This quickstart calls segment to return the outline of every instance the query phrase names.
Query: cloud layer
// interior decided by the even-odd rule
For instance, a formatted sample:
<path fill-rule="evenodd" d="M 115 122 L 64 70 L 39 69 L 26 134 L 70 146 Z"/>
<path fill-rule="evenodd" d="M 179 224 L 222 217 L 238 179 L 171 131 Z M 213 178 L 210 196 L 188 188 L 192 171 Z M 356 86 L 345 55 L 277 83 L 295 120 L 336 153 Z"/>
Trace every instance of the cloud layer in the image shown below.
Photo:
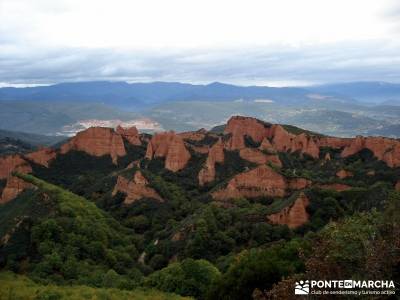
<path fill-rule="evenodd" d="M 399 26 L 400 5 L 394 1 L 388 0 L 376 1 L 372 0 L 334 1 L 306 0 L 296 2 L 285 0 L 281 2 L 264 0 L 240 1 L 235 2 L 222 0 L 219 4 L 206 0 L 201 5 L 197 2 L 172 0 L 168 1 L 151 0 L 146 5 L 131 4 L 136 1 L 99 1 L 2 0 L 0 4 L 0 84 L 39 84 L 66 81 L 101 80 L 152 81 L 157 80 L 195 82 L 220 81 L 243 84 L 297 85 L 328 82 L 368 80 L 399 82 L 400 52 Z"/>
<path fill-rule="evenodd" d="M 0 52 L 0 82 L 16 83 L 50 83 L 67 81 L 100 80 L 149 81 L 159 80 L 166 81 L 201 82 L 220 81 L 242 84 L 299 85 L 310 83 L 368 80 L 399 82 L 400 50 L 396 45 L 391 46 L 378 41 L 372 43 L 352 45 L 346 44 L 337 44 L 321 47 L 290 48 L 286 47 L 247 49 L 204 50 L 178 51 L 150 51 L 72 48 L 62 49 L 33 49 L 20 53 L 14 51 Z"/>

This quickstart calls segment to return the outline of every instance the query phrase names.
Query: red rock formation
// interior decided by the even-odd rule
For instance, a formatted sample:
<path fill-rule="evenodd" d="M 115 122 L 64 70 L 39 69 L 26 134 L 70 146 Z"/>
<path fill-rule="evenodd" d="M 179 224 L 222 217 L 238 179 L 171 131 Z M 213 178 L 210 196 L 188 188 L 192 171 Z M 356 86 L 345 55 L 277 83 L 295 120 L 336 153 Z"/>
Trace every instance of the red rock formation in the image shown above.
<path fill-rule="evenodd" d="M 352 140 L 351 138 L 347 138 L 327 137 L 318 137 L 318 146 L 321 147 L 329 147 L 335 149 L 340 149 L 346 147 L 351 144 Z"/>
<path fill-rule="evenodd" d="M 365 149 L 370 149 L 378 159 L 386 162 L 389 167 L 396 167 L 400 166 L 400 141 L 392 139 L 380 137 L 372 137 L 342 138 L 318 136 L 305 133 L 298 134 L 298 135 L 288 132 L 285 128 L 280 125 L 269 125 L 253 118 L 241 117 L 233 117 L 229 120 L 224 132 L 232 135 L 226 144 L 226 148 L 230 150 L 245 149 L 245 136 L 249 136 L 256 142 L 263 142 L 259 149 L 263 150 L 274 151 L 274 150 L 284 152 L 289 151 L 293 152 L 298 151 L 301 153 L 307 154 L 315 158 L 319 158 L 319 147 L 330 147 L 336 149 L 344 149 L 341 154 L 343 158 Z M 324 158 L 329 161 L 330 155 Z"/>
<path fill-rule="evenodd" d="M 22 158 L 19 154 L 15 154 L 0 158 L 0 179 L 6 179 L 6 185 L 2 191 L 0 199 L 0 203 L 4 203 L 8 202 L 13 199 L 26 188 L 31 186 L 31 185 L 20 179 L 11 175 L 13 172 L 26 173 L 32 172 L 32 169 L 28 162 Z"/>
<path fill-rule="evenodd" d="M 191 156 L 189 152 L 186 148 L 183 141 L 180 137 L 175 136 L 171 141 L 169 147 L 165 162 L 165 168 L 175 172 L 184 168 L 188 162 Z"/>
<path fill-rule="evenodd" d="M 140 171 L 138 171 L 134 174 L 133 181 L 135 183 L 141 185 L 147 185 L 148 183 L 147 179 L 146 179 Z"/>
<path fill-rule="evenodd" d="M 149 181 L 145 178 L 139 170 L 134 175 L 133 179 L 130 181 L 122 176 L 118 176 L 116 186 L 115 186 L 112 194 L 115 195 L 119 192 L 126 194 L 126 198 L 124 200 L 124 204 L 130 204 L 140 199 L 145 198 L 151 198 L 163 202 L 163 200 L 158 194 L 155 190 L 147 186 Z"/>
<path fill-rule="evenodd" d="M 174 172 L 178 171 L 184 168 L 188 162 L 191 156 L 189 152 L 186 148 L 183 139 L 179 136 L 172 132 L 164 132 L 155 134 L 149 143 L 147 149 L 146 154 L 146 158 L 151 160 L 151 159 L 159 157 L 165 157 L 165 168 L 170 170 Z"/>
<path fill-rule="evenodd" d="M 400 166 L 400 141 L 393 139 L 381 137 L 364 137 L 358 136 L 352 140 L 351 144 L 344 149 L 341 154 L 342 157 L 347 157 L 351 155 L 355 154 L 363 149 L 367 149 L 371 150 L 376 158 L 383 161 L 390 167 L 396 167 Z"/>
<path fill-rule="evenodd" d="M 206 136 L 207 132 L 206 130 L 202 128 L 201 130 L 195 131 L 183 132 L 178 134 L 182 139 L 192 141 L 199 141 L 203 140 Z"/>
<path fill-rule="evenodd" d="M 272 145 L 268 139 L 269 138 L 264 138 L 259 148 L 261 150 L 266 151 L 270 153 L 276 153 L 276 150 Z"/>
<path fill-rule="evenodd" d="M 119 125 L 116 129 L 116 132 L 124 137 L 130 144 L 135 145 L 141 145 L 142 143 L 140 139 L 139 133 L 136 127 L 133 126 L 129 128 L 126 128 L 126 129 L 120 126 Z"/>
<path fill-rule="evenodd" d="M 260 121 L 254 118 L 247 117 L 235 116 L 230 119 L 227 124 L 224 131 L 225 134 L 230 134 L 232 135 L 226 147 L 231 150 L 241 149 L 245 147 L 245 141 L 244 137 L 247 136 L 251 137 L 255 142 L 260 143 L 262 142 L 264 138 L 270 136 L 270 129 L 267 124 Z"/>
<path fill-rule="evenodd" d="M 292 205 L 283 209 L 279 212 L 268 216 L 268 218 L 273 224 L 277 224 L 286 225 L 290 228 L 297 228 L 305 224 L 309 220 L 309 216 L 306 209 L 309 204 L 309 200 L 305 194 L 302 192 Z"/>
<path fill-rule="evenodd" d="M 249 171 L 241 173 L 233 177 L 229 182 L 226 188 L 217 191 L 211 194 L 215 200 L 227 200 L 227 199 L 244 197 L 251 198 L 263 196 L 280 197 L 285 196 L 288 185 L 284 177 L 266 165 L 263 165 Z"/>
<path fill-rule="evenodd" d="M 319 158 L 319 153 L 318 138 L 304 133 L 297 135 L 290 133 L 280 125 L 268 125 L 254 118 L 240 117 L 233 117 L 229 120 L 224 132 L 224 133 L 232 135 L 228 143 L 227 148 L 232 150 L 245 148 L 245 135 L 249 136 L 256 142 L 261 143 L 260 148 L 263 150 L 274 151 L 276 150 L 285 152 L 288 151 L 300 151 L 301 153 L 305 153 L 315 158 Z M 272 143 L 267 140 L 272 138 Z"/>
<path fill-rule="evenodd" d="M 113 129 L 109 128 L 96 127 L 92 127 L 84 131 L 80 132 L 73 138 L 68 142 L 61 147 L 61 153 L 64 154 L 72 150 L 83 151 L 91 155 L 96 156 L 110 155 L 114 164 L 116 164 L 118 157 L 126 156 L 126 153 L 122 137 L 121 135 L 116 133 Z"/>
<path fill-rule="evenodd" d="M 290 133 L 284 129 L 281 125 L 273 125 L 272 130 L 272 144 L 274 148 L 276 150 L 285 152 L 291 150 L 292 146 L 293 140 L 296 136 L 295 135 Z"/>
<path fill-rule="evenodd" d="M 25 155 L 26 158 L 34 162 L 34 163 L 42 165 L 42 166 L 49 167 L 49 163 L 54 159 L 56 158 L 57 154 L 55 150 L 48 148 L 43 148 L 39 150 Z"/>
<path fill-rule="evenodd" d="M 12 200 L 18 196 L 21 192 L 28 188 L 34 187 L 30 184 L 19 178 L 14 176 L 9 176 L 11 177 L 8 177 L 6 185 L 3 190 L 0 199 L 0 204 L 3 204 L 8 202 Z"/>
<path fill-rule="evenodd" d="M 305 133 L 298 134 L 298 135 L 290 133 L 282 125 L 269 125 L 253 118 L 243 117 L 232 117 L 228 122 L 226 127 L 224 133 L 232 135 L 227 144 L 227 149 L 233 150 L 245 148 L 245 135 L 249 136 L 256 142 L 263 142 L 260 146 L 260 150 L 266 150 L 270 152 L 277 151 L 285 152 L 289 151 L 293 152 L 298 151 L 309 155 L 315 158 L 319 158 L 319 147 L 331 147 L 337 149 L 343 148 L 351 144 L 352 139 L 316 136 Z"/>
<path fill-rule="evenodd" d="M 187 145 L 194 151 L 198 153 L 204 154 L 208 154 L 210 149 L 209 146 L 201 146 L 189 145 L 191 144 Z"/>
<path fill-rule="evenodd" d="M 213 145 L 210 149 L 206 162 L 204 166 L 200 171 L 198 177 L 199 183 L 201 186 L 207 183 L 211 182 L 215 180 L 215 164 L 218 163 L 223 163 L 224 161 L 224 145 L 221 139 L 219 139 L 218 142 Z"/>
<path fill-rule="evenodd" d="M 358 136 L 354 139 L 353 139 L 351 143 L 347 146 L 345 148 L 342 152 L 341 155 L 342 157 L 346 157 L 355 154 L 365 148 L 365 138 L 361 136 Z"/>
<path fill-rule="evenodd" d="M 349 171 L 347 171 L 343 169 L 339 171 L 336 174 L 336 176 L 340 178 L 340 179 L 344 179 L 348 177 L 352 177 L 353 175 L 353 173 Z"/>
<path fill-rule="evenodd" d="M 210 149 L 208 158 L 214 162 L 221 163 L 225 162 L 224 161 L 225 156 L 224 153 L 224 147 L 223 143 L 221 139 L 219 139 Z"/>
<path fill-rule="evenodd" d="M 287 179 L 283 176 L 275 171 L 270 167 L 266 165 L 261 165 L 254 169 L 236 175 L 230 180 L 225 188 L 214 192 L 212 195 L 215 200 L 223 201 L 234 198 L 241 198 L 239 197 L 252 198 L 265 196 L 274 197 L 282 197 L 286 195 L 288 190 L 296 190 L 303 189 L 311 185 L 312 182 L 304 178 L 295 178 Z"/>
<path fill-rule="evenodd" d="M 282 166 L 282 164 L 278 156 L 279 155 L 272 154 L 268 155 L 256 149 L 250 148 L 244 148 L 239 151 L 239 153 L 240 157 L 248 161 L 258 164 L 265 164 L 268 162 L 270 162 L 280 167 Z"/>
<path fill-rule="evenodd" d="M 327 184 L 317 185 L 319 188 L 324 189 L 330 189 L 338 191 L 338 192 L 348 190 L 352 188 L 351 186 L 344 184 L 337 183 L 333 183 L 331 184 Z"/>
<path fill-rule="evenodd" d="M 288 132 L 280 125 L 273 125 L 272 133 L 273 135 L 272 144 L 276 150 L 283 152 L 289 151 L 293 152 L 298 151 L 301 153 L 305 153 L 315 158 L 319 158 L 319 148 L 317 144 L 317 138 L 308 135 L 304 133 L 297 135 L 292 134 Z"/>
<path fill-rule="evenodd" d="M 312 184 L 313 183 L 309 180 L 304 178 L 292 178 L 290 179 L 289 180 L 289 184 L 288 188 L 293 190 L 297 190 L 304 189 Z"/>
<path fill-rule="evenodd" d="M 3 157 L 0 158 L 0 179 L 6 179 L 11 176 L 12 172 L 28 173 L 32 171 L 32 169 L 28 162 L 22 158 L 22 156 L 15 154 L 16 155 L 11 155 Z"/>

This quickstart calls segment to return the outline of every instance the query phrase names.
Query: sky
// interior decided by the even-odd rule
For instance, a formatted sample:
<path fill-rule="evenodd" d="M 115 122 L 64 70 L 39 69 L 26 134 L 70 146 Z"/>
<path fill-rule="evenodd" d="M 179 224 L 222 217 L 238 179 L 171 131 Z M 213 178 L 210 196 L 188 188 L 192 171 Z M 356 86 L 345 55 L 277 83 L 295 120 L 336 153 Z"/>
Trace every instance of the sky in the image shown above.
<path fill-rule="evenodd" d="M 400 82 L 400 1 L 394 0 L 170 0 L 6 0 L 0 0 L 0 86 L 21 86 L 47 84 L 70 81 L 121 80 L 130 82 L 171 81 L 206 83 L 217 81 L 243 85 L 297 86 L 337 82 L 362 81 L 377 81 Z"/>

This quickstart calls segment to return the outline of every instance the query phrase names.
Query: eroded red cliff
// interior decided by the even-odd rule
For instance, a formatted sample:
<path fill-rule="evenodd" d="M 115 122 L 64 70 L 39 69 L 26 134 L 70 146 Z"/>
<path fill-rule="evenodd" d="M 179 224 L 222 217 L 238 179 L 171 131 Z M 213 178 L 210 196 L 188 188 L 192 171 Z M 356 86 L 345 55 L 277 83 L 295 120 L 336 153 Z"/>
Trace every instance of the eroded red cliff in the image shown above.
<path fill-rule="evenodd" d="M 113 191 L 113 195 L 116 195 L 118 191 L 126 194 L 124 201 L 125 204 L 130 204 L 138 200 L 145 198 L 150 198 L 162 202 L 163 200 L 155 190 L 148 186 L 148 181 L 139 170 L 134 175 L 133 179 L 129 180 L 122 176 L 118 176 L 117 180 L 117 184 L 115 186 Z"/>
<path fill-rule="evenodd" d="M 39 150 L 25 155 L 26 158 L 32 161 L 37 164 L 47 167 L 49 167 L 49 163 L 54 159 L 56 158 L 57 154 L 55 150 L 53 149 L 47 148 L 43 148 Z"/>
<path fill-rule="evenodd" d="M 216 172 L 215 168 L 215 164 L 218 163 L 223 163 L 224 161 L 224 145 L 221 139 L 220 139 L 210 148 L 207 159 L 204 166 L 203 167 L 200 171 L 198 177 L 199 183 L 201 186 L 207 183 L 211 182 L 215 180 L 215 172 Z"/>
<path fill-rule="evenodd" d="M 305 224 L 309 220 L 309 216 L 306 209 L 309 204 L 309 200 L 306 195 L 302 192 L 291 206 L 286 207 L 279 212 L 268 216 L 268 218 L 273 224 L 277 224 L 286 225 L 290 228 L 297 228 Z"/>
<path fill-rule="evenodd" d="M 263 165 L 249 171 L 241 173 L 235 176 L 230 180 L 225 188 L 217 191 L 212 194 L 213 198 L 217 200 L 224 200 L 243 197 L 252 198 L 263 196 L 278 197 L 282 197 L 286 194 L 287 184 L 286 179 L 281 175 L 266 165 Z"/>
<path fill-rule="evenodd" d="M 257 149 L 251 148 L 244 148 L 239 151 L 239 153 L 240 157 L 248 161 L 258 164 L 265 164 L 269 162 L 274 164 L 275 165 L 281 167 L 282 165 L 278 155 L 274 154 L 266 154 L 261 151 Z"/>
<path fill-rule="evenodd" d="M 376 158 L 383 161 L 390 167 L 396 167 L 400 166 L 400 141 L 393 139 L 382 137 L 363 137 L 359 136 L 355 138 L 340 138 L 323 136 L 306 133 L 295 134 L 290 132 L 280 125 L 272 125 L 258 120 L 254 118 L 236 116 L 231 118 L 228 122 L 224 132 L 231 135 L 226 145 L 227 149 L 234 150 L 244 149 L 246 146 L 245 140 L 246 136 L 250 137 L 255 143 L 261 143 L 260 150 L 266 150 L 270 152 L 278 151 L 283 152 L 298 152 L 309 155 L 316 159 L 319 158 L 320 147 L 328 147 L 336 149 L 343 149 L 340 156 L 345 157 L 355 154 L 364 149 L 370 149 Z M 258 157 L 253 160 L 262 161 Z M 331 157 L 327 155 L 327 160 Z"/>
<path fill-rule="evenodd" d="M 10 175 L 11 177 L 12 172 L 28 173 L 32 171 L 32 169 L 28 162 L 20 155 L 18 154 L 14 154 L 16 155 L 11 155 L 3 157 L 0 157 L 0 179 L 7 179 Z"/>
<path fill-rule="evenodd" d="M 341 154 L 342 157 L 347 157 L 351 155 L 355 154 L 364 149 L 368 149 L 371 150 L 376 158 L 383 161 L 390 167 L 396 167 L 400 166 L 400 141 L 393 139 L 382 137 L 366 137 L 358 136 L 354 139 L 352 139 L 351 143 L 345 148 Z"/>
<path fill-rule="evenodd" d="M 139 133 L 136 127 L 134 126 L 133 126 L 129 128 L 123 128 L 122 126 L 118 126 L 116 129 L 116 133 L 117 133 L 124 137 L 130 144 L 135 145 L 140 145 L 142 144 Z"/>
<path fill-rule="evenodd" d="M 26 188 L 31 186 L 24 181 L 12 175 L 13 172 L 26 173 L 32 172 L 32 169 L 28 162 L 22 158 L 23 157 L 17 154 L 15 155 L 11 155 L 4 157 L 0 158 L 0 179 L 6 179 L 6 185 L 1 193 L 0 199 L 0 203 L 5 203 L 13 199 Z"/>
<path fill-rule="evenodd" d="M 165 168 L 174 172 L 176 172 L 184 168 L 187 164 L 191 156 L 188 150 L 186 149 L 185 144 L 182 138 L 173 132 L 156 133 L 148 144 L 146 154 L 146 158 L 151 160 L 151 159 L 160 157 L 161 158 L 165 158 Z"/>
<path fill-rule="evenodd" d="M 278 151 L 286 152 L 287 151 L 300 151 L 301 153 L 305 153 L 317 159 L 319 155 L 318 137 L 303 133 L 297 135 L 289 132 L 282 125 L 272 125 L 258 120 L 254 118 L 244 117 L 232 117 L 228 122 L 224 132 L 231 135 L 227 145 L 230 150 L 242 149 L 246 147 L 245 138 L 246 136 L 250 137 L 255 142 L 261 144 L 260 148 L 271 152 Z"/>
<path fill-rule="evenodd" d="M 0 204 L 3 204 L 8 202 L 12 200 L 18 196 L 21 192 L 28 188 L 34 187 L 30 184 L 19 178 L 14 176 L 9 176 L 11 177 L 8 177 L 6 185 L 3 190 L 0 199 Z"/>
<path fill-rule="evenodd" d="M 232 135 L 227 144 L 227 148 L 231 150 L 235 150 L 244 148 L 246 146 L 245 141 L 245 136 L 251 137 L 252 140 L 257 143 L 261 143 L 266 136 L 267 138 L 270 134 L 270 124 L 265 123 L 259 120 L 254 118 L 248 117 L 235 116 L 235 117 L 230 118 L 225 128 L 224 133 Z"/>
<path fill-rule="evenodd" d="M 276 149 L 272 146 L 271 142 L 265 137 L 262 142 L 259 148 L 260 150 L 265 151 L 272 154 L 275 153 L 276 153 Z"/>
<path fill-rule="evenodd" d="M 80 132 L 73 138 L 68 142 L 62 146 L 60 152 L 64 154 L 72 150 L 82 151 L 94 156 L 110 155 L 114 164 L 117 164 L 118 157 L 126 156 L 126 152 L 123 140 L 121 135 L 117 133 L 111 128 L 96 127 L 92 127 L 84 131 Z"/>
<path fill-rule="evenodd" d="M 182 139 L 190 141 L 199 141 L 203 140 L 206 136 L 207 135 L 207 131 L 206 130 L 202 128 L 202 129 L 196 131 L 192 131 L 184 132 L 178 134 Z"/>
<path fill-rule="evenodd" d="M 289 151 L 293 152 L 298 151 L 302 153 L 308 154 L 314 158 L 318 158 L 319 156 L 318 138 L 304 133 L 297 135 L 293 134 L 289 132 L 280 125 L 273 125 L 272 132 L 272 144 L 274 148 L 278 151 L 285 152 Z"/>

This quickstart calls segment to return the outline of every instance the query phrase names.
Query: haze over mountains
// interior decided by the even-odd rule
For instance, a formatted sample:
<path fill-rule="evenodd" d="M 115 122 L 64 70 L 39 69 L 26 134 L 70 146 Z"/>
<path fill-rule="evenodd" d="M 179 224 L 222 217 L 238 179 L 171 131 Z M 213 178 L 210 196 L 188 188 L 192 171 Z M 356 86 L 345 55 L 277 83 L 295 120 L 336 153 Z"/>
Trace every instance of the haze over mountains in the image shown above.
<path fill-rule="evenodd" d="M 352 98 L 364 103 L 378 104 L 399 105 L 400 103 L 400 84 L 397 84 L 385 82 L 352 82 L 346 83 L 328 84 L 314 87 L 310 87 L 314 92 L 325 93 L 336 95 L 340 95 Z"/>
<path fill-rule="evenodd" d="M 133 83 L 98 81 L 90 82 L 63 83 L 47 86 L 20 88 L 5 87 L 0 89 L 0 129 L 51 135 L 72 135 L 91 126 L 99 126 L 114 127 L 120 124 L 127 126 L 135 126 L 144 131 L 175 130 L 195 130 L 203 127 L 208 129 L 225 122 L 231 115 L 240 114 L 261 118 L 272 122 L 290 124 L 327 134 L 343 136 L 368 135 L 382 135 L 394 137 L 400 137 L 400 85 L 380 82 L 360 82 L 304 87 L 286 87 L 238 86 L 216 82 L 205 85 L 199 85 L 171 82 Z"/>
<path fill-rule="evenodd" d="M 93 82 L 64 83 L 48 86 L 43 86 L 27 88 L 4 88 L 0 89 L 0 100 L 17 100 L 66 101 L 102 102 L 103 103 L 128 108 L 142 109 L 154 105 L 172 101 L 230 101 L 242 99 L 245 100 L 253 100 L 259 98 L 270 98 L 280 102 L 289 104 L 293 102 L 306 101 L 310 99 L 307 95 L 311 92 L 301 88 L 290 88 L 292 87 L 280 88 L 255 86 L 243 87 L 215 82 L 207 85 L 195 85 L 182 83 L 170 82 L 136 83 L 98 81 L 100 82 Z"/>
<path fill-rule="evenodd" d="M 379 104 L 391 101 L 395 104 L 400 104 L 400 84 L 396 84 L 384 82 L 357 82 L 330 84 L 300 88 L 294 87 L 240 86 L 216 82 L 205 85 L 198 85 L 174 82 L 129 83 L 125 82 L 94 81 L 90 82 L 61 83 L 53 85 L 22 88 L 6 87 L 0 89 L 0 100 L 17 100 L 64 101 L 102 102 L 116 106 L 141 108 L 170 101 L 191 101 L 200 100 L 225 101 L 242 99 L 247 100 L 253 100 L 259 98 L 270 98 L 283 104 L 297 103 L 314 99 L 324 99 L 328 98 L 339 101 L 364 102 Z M 319 92 L 320 96 L 310 94 L 310 92 Z"/>

